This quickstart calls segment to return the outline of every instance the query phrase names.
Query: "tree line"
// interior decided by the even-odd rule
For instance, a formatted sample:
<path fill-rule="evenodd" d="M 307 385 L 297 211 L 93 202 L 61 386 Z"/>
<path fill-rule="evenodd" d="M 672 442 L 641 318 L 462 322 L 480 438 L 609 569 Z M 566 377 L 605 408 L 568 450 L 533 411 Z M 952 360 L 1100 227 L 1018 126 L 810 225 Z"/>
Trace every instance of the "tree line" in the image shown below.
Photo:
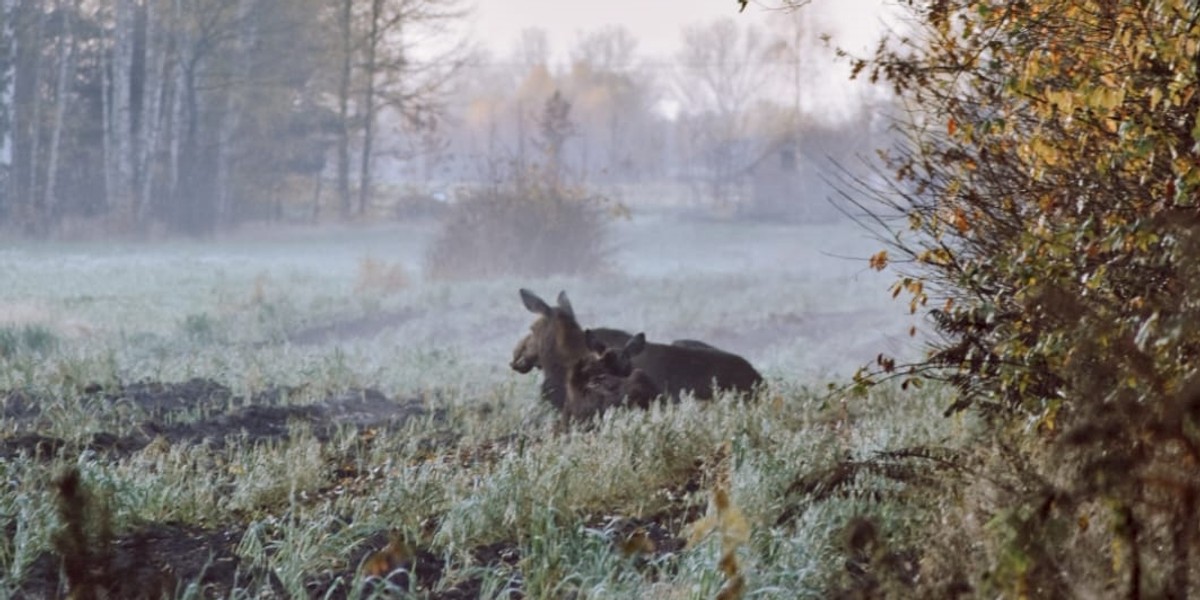
<path fill-rule="evenodd" d="M 682 29 L 680 52 L 666 63 L 649 63 L 637 51 L 637 40 L 618 26 L 581 34 L 564 65 L 552 60 L 545 32 L 525 30 L 507 56 L 487 55 L 463 35 L 466 7 L 457 0 L 0 0 L 0 227 L 25 236 L 71 237 L 78 231 L 137 235 L 159 232 L 205 235 L 249 220 L 377 218 L 382 206 L 405 194 L 446 197 L 441 190 L 486 185 L 508 179 L 545 155 L 538 145 L 538 120 L 547 101 L 557 94 L 572 117 L 554 154 L 564 181 L 612 185 L 676 183 L 694 200 L 738 210 L 746 208 L 754 173 L 763 165 L 805 165 L 866 148 L 873 131 L 865 113 L 833 124 L 820 119 L 809 104 L 821 86 L 810 71 L 821 44 L 811 23 L 802 18 L 774 17 L 763 26 L 731 18 Z"/>
<path fill-rule="evenodd" d="M 413 41 L 465 14 L 453 0 L 358 1 L 341 0 L 4 0 L 0 60 L 0 217 L 9 227 L 34 235 L 43 235 L 75 219 L 104 218 L 107 230 L 136 233 L 156 224 L 174 231 L 203 234 L 242 220 L 278 213 L 284 196 L 294 192 L 296 180 L 318 178 L 331 159 L 337 211 L 347 216 L 366 202 L 349 181 L 370 182 L 373 175 L 370 157 L 380 111 L 387 108 L 416 121 L 428 114 L 465 54 L 453 43 L 415 57 Z"/>

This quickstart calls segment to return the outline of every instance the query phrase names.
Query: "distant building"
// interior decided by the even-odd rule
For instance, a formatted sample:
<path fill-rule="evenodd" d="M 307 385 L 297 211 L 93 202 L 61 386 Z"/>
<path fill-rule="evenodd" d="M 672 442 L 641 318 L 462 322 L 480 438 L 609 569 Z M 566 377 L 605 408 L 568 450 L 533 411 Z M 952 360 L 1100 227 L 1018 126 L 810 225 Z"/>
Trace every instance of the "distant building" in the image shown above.
<path fill-rule="evenodd" d="M 796 222 L 825 222 L 837 218 L 838 212 L 827 200 L 833 190 L 820 177 L 815 162 L 808 157 L 804 147 L 793 138 L 788 136 L 768 144 L 760 156 L 747 168 L 749 185 L 749 200 L 742 209 L 743 216 L 756 219 L 786 220 Z"/>

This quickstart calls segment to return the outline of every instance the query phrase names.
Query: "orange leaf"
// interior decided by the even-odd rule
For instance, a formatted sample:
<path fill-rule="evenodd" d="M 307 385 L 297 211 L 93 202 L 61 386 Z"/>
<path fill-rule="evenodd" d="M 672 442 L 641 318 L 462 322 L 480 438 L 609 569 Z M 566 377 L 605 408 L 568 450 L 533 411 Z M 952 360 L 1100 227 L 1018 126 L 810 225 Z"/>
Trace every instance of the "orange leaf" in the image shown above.
<path fill-rule="evenodd" d="M 869 262 L 869 267 L 880 272 L 887 266 L 888 260 L 887 250 L 883 250 L 870 257 Z"/>
<path fill-rule="evenodd" d="M 954 213 L 954 224 L 959 233 L 966 233 L 970 228 L 970 222 L 966 219 L 965 214 L 962 209 L 956 207 Z"/>

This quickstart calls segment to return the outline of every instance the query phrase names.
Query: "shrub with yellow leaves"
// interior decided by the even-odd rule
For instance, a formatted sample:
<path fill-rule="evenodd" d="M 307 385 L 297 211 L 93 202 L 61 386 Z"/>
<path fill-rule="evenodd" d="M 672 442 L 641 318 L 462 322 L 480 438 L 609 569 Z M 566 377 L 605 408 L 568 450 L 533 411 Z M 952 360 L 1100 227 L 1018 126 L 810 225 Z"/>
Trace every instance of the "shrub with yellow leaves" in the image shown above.
<path fill-rule="evenodd" d="M 920 377 L 950 382 L 959 396 L 947 412 L 976 410 L 1008 453 L 993 453 L 991 466 L 1022 482 L 1007 489 L 994 532 L 1002 548 L 988 585 L 1066 596 L 1075 582 L 1092 579 L 1090 568 L 1114 576 L 1132 597 L 1148 593 L 1179 598 L 1196 591 L 1190 572 L 1200 549 L 1200 471 L 1183 465 L 1200 465 L 1200 260 L 1200 60 L 1200 10 L 1193 1 L 1153 0 L 1143 2 L 950 0 L 907 4 L 917 30 L 901 40 L 885 40 L 871 58 L 853 59 L 853 72 L 886 82 L 912 111 L 894 147 L 882 154 L 891 184 L 853 197 L 890 248 L 872 258 L 870 267 L 898 269 L 897 294 L 907 293 L 912 311 L 927 309 L 935 334 L 928 357 L 910 366 L 881 361 L 855 378 L 859 386 L 871 385 L 881 377 Z M 1114 544 L 1094 540 L 1097 553 L 1076 552 L 1074 515 L 1097 505 L 1111 506 L 1107 535 L 1129 560 L 1111 561 Z"/>

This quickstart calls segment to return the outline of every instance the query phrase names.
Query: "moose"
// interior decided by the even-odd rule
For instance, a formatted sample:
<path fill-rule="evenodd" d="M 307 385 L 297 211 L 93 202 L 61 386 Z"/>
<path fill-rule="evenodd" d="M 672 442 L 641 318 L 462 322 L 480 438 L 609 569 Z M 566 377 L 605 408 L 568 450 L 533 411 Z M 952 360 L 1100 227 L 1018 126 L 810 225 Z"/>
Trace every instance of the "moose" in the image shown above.
<path fill-rule="evenodd" d="M 612 376 L 622 377 L 620 365 L 622 353 L 630 368 L 642 371 L 652 383 L 670 399 L 677 400 L 683 392 L 690 391 L 699 399 L 711 399 L 721 390 L 751 391 L 763 381 L 761 375 L 742 357 L 693 340 L 669 345 L 635 341 L 633 347 L 625 347 L 637 337 L 617 329 L 599 328 L 585 331 L 579 325 L 565 292 L 559 292 L 557 307 L 552 307 L 531 291 L 521 288 L 520 295 L 526 308 L 538 316 L 527 335 L 518 342 L 510 366 L 522 374 L 541 367 L 544 377 L 542 387 L 543 398 L 560 411 L 564 409 L 568 395 L 567 374 L 582 361 L 598 361 Z M 580 376 L 596 372 L 596 365 L 584 365 Z M 607 352 L 618 347 L 623 349 L 615 357 Z M 605 386 L 614 387 L 610 381 Z"/>
<path fill-rule="evenodd" d="M 586 334 L 576 320 L 573 309 L 565 293 L 560 293 L 554 308 L 529 290 L 521 289 L 520 294 L 525 307 L 539 316 L 531 326 L 529 334 L 519 343 L 512 366 L 520 372 L 529 372 L 535 365 L 543 369 L 542 397 L 569 419 L 585 420 L 629 398 L 644 406 L 660 394 L 659 389 L 646 374 L 632 366 L 631 357 L 645 349 L 644 336 L 635 336 L 618 351 L 609 350 L 599 353 L 589 350 Z"/>
<path fill-rule="evenodd" d="M 661 396 L 661 391 L 645 372 L 632 366 L 632 357 L 640 353 L 645 348 L 645 335 L 640 333 L 630 338 L 620 350 L 609 348 L 600 353 L 591 353 L 575 363 L 567 372 L 566 381 L 567 398 L 562 412 L 568 420 L 585 421 L 615 406 L 625 405 L 648 409 L 653 400 Z"/>

